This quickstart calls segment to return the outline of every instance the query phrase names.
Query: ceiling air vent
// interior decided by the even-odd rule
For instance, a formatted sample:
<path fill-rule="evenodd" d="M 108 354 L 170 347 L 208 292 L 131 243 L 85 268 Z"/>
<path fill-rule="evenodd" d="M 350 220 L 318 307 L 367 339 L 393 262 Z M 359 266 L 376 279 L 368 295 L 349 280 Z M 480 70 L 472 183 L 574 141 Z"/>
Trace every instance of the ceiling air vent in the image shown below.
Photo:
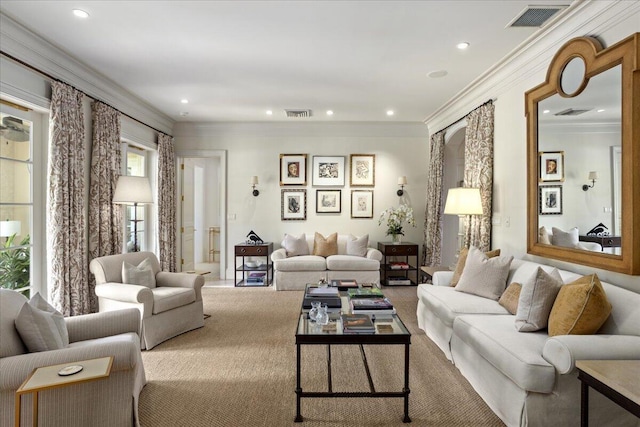
<path fill-rule="evenodd" d="M 554 114 L 556 116 L 576 116 L 587 112 L 591 110 L 589 109 L 576 109 L 570 108 L 565 110 L 564 110 Z"/>
<path fill-rule="evenodd" d="M 540 27 L 550 18 L 559 11 L 567 7 L 562 5 L 556 6 L 537 6 L 529 5 L 515 18 L 506 26 L 509 27 Z"/>
<path fill-rule="evenodd" d="M 292 118 L 307 118 L 312 116 L 312 110 L 308 109 L 286 109 L 285 112 L 286 112 L 286 116 Z"/>

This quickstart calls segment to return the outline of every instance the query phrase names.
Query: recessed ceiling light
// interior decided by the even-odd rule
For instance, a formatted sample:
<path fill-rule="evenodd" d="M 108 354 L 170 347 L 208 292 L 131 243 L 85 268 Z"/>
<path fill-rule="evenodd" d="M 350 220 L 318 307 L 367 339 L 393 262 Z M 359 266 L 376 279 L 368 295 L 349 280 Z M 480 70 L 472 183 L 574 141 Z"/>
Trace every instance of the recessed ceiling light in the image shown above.
<path fill-rule="evenodd" d="M 183 104 L 187 104 L 189 103 L 188 99 L 182 99 L 181 102 Z"/>
<path fill-rule="evenodd" d="M 89 17 L 89 13 L 83 10 L 79 9 L 73 9 L 73 13 L 76 17 L 83 18 L 87 18 Z"/>
<path fill-rule="evenodd" d="M 551 110 L 543 110 L 543 114 L 548 114 L 550 111 Z"/>
<path fill-rule="evenodd" d="M 273 113 L 273 111 L 271 110 L 267 110 L 266 113 L 268 115 L 272 115 Z"/>
<path fill-rule="evenodd" d="M 597 111 L 598 113 L 603 112 L 606 110 L 604 109 L 598 109 Z"/>
<path fill-rule="evenodd" d="M 328 116 L 331 116 L 335 113 L 331 110 L 327 110 L 326 113 Z"/>
<path fill-rule="evenodd" d="M 445 76 L 449 73 L 445 70 L 436 70 L 438 71 L 433 71 L 429 73 L 428 72 L 428 77 L 433 78 L 440 78 Z"/>
<path fill-rule="evenodd" d="M 387 116 L 393 116 L 395 114 L 393 110 L 387 110 L 386 113 Z"/>
<path fill-rule="evenodd" d="M 470 44 L 467 42 L 460 42 L 462 43 L 458 43 L 456 46 L 458 49 L 463 50 L 468 48 Z"/>

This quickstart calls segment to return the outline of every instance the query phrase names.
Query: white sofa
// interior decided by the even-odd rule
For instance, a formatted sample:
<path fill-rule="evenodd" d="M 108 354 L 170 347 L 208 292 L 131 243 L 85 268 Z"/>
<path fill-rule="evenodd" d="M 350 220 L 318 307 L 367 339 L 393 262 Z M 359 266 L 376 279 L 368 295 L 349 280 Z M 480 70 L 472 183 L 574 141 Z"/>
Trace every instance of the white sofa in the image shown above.
<path fill-rule="evenodd" d="M 314 255 L 304 255 L 288 257 L 285 248 L 280 248 L 274 251 L 271 256 L 274 266 L 274 289 L 279 290 L 304 290 L 307 283 L 316 283 L 322 278 L 327 280 L 342 279 L 354 279 L 359 283 L 374 283 L 379 284 L 380 276 L 379 272 L 382 253 L 376 249 L 369 247 L 364 257 L 348 255 L 346 250 L 348 235 L 338 235 L 338 254 L 325 257 Z M 309 248 L 309 253 L 313 254 L 314 234 L 309 232 L 306 236 L 306 241 Z"/>
<path fill-rule="evenodd" d="M 435 272 L 432 284 L 418 285 L 417 323 L 455 365 L 494 412 L 509 426 L 578 426 L 580 422 L 580 382 L 577 378 L 576 359 L 640 359 L 640 294 L 603 282 L 607 297 L 613 308 L 610 316 L 596 335 L 565 335 L 549 337 L 546 329 L 538 332 L 518 332 L 515 327 L 515 317 L 496 301 L 457 291 L 449 285 L 453 272 Z M 593 426 L 640 426 L 639 420 L 598 393 L 594 392 L 590 394 L 589 418 Z M 553 267 L 522 260 L 513 260 L 507 283 L 523 283 L 540 267 L 550 272 Z M 577 279 L 580 275 L 567 271 L 558 270 L 565 284 Z"/>

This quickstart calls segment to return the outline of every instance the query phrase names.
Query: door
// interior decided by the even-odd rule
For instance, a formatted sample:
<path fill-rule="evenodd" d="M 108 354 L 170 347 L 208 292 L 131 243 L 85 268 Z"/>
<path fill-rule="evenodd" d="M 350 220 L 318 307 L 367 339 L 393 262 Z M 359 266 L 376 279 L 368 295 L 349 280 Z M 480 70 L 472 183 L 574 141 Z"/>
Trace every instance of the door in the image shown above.
<path fill-rule="evenodd" d="M 195 271 L 194 246 L 195 219 L 194 198 L 194 167 L 193 162 L 189 159 L 184 159 L 181 168 L 182 179 L 181 180 L 181 218 L 182 222 L 180 230 L 181 232 L 181 247 L 182 251 L 181 264 L 181 271 Z"/>

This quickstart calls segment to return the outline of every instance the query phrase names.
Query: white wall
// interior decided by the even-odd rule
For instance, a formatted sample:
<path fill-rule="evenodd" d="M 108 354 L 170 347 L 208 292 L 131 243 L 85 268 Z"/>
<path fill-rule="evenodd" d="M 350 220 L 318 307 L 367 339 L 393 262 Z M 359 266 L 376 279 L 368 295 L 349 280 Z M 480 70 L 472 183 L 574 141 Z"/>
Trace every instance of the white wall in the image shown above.
<path fill-rule="evenodd" d="M 368 233 L 374 247 L 380 241 L 387 241 L 384 226 L 378 226 L 378 217 L 385 208 L 399 205 L 397 177 L 405 174 L 408 180 L 403 200 L 414 208 L 417 228 L 405 227 L 406 232 L 404 240 L 421 244 L 424 218 L 428 147 L 427 127 L 421 124 L 391 123 L 331 123 L 327 124 L 305 123 L 213 123 L 209 124 L 179 123 L 174 128 L 176 150 L 227 150 L 227 209 L 228 217 L 226 249 L 229 255 L 227 263 L 227 277 L 232 277 L 233 253 L 234 245 L 244 241 L 247 233 L 253 229 L 264 241 L 273 241 L 276 249 L 285 233 L 295 234 L 320 232 L 323 236 L 334 232 L 361 235 Z M 338 214 L 315 214 L 315 188 L 310 184 L 312 155 L 333 155 L 346 156 L 347 164 L 349 154 L 375 154 L 374 219 L 350 219 L 350 189 L 348 175 L 342 191 L 342 212 Z M 307 221 L 281 221 L 281 188 L 279 184 L 279 154 L 308 154 L 308 186 L 287 188 L 305 188 L 307 192 Z M 259 177 L 259 197 L 251 195 L 250 178 L 253 174 Z"/>

